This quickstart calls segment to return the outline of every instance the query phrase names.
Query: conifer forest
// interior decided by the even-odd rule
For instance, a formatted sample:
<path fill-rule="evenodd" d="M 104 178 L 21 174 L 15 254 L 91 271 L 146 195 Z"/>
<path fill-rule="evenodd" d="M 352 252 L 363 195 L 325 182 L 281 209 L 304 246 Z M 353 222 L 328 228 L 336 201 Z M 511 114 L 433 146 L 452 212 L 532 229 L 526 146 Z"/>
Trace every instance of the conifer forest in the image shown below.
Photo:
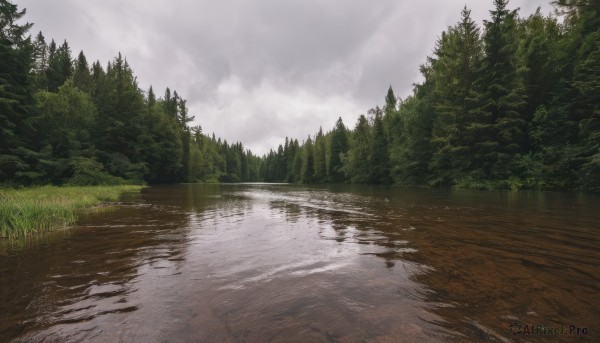
<path fill-rule="evenodd" d="M 560 0 L 555 2 L 555 14 L 545 15 L 540 12 L 524 17 L 505 0 L 495 0 L 484 23 L 473 21 L 469 8 L 464 7 L 459 22 L 440 33 L 420 68 L 421 78 L 409 96 L 400 99 L 391 88 L 381 98 L 386 102 L 358 115 L 355 123 L 343 123 L 341 117 L 333 128 L 316 128 L 313 136 L 288 138 L 264 156 L 256 156 L 240 142 L 228 142 L 204 131 L 193 122 L 202 123 L 202 113 L 190 113 L 183 96 L 170 89 L 140 89 L 133 68 L 120 53 L 106 64 L 73 50 L 67 41 L 56 41 L 34 32 L 33 24 L 27 23 L 26 10 L 7 0 L 0 1 L 0 183 L 10 186 L 25 185 L 102 185 L 136 183 L 227 182 L 354 183 L 415 185 L 491 189 L 579 190 L 593 192 L 600 191 L 600 3 L 595 0 Z"/>

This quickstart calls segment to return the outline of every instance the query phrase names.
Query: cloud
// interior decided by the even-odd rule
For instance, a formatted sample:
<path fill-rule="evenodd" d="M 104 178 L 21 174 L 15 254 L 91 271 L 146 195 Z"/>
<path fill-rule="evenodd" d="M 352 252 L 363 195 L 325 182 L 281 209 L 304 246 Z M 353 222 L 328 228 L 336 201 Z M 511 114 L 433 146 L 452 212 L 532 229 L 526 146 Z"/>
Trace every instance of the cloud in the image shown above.
<path fill-rule="evenodd" d="M 47 38 L 53 37 L 60 42 L 66 38 L 76 55 L 82 48 L 89 60 L 99 60 L 104 64 L 121 52 L 128 60 L 144 90 L 152 84 L 158 93 L 168 85 L 187 100 L 192 114 L 207 133 L 213 133 L 230 141 L 240 141 L 257 153 L 264 153 L 278 145 L 287 136 L 302 140 L 322 127 L 329 130 L 339 115 L 348 126 L 353 126 L 358 114 L 382 103 L 388 87 L 392 85 L 397 94 L 404 97 L 410 94 L 413 83 L 419 80 L 418 66 L 423 63 L 441 32 L 458 21 L 465 0 L 377 1 L 310 0 L 294 1 L 266 0 L 249 1 L 237 0 L 209 1 L 180 0 L 176 1 L 64 0 L 47 1 L 21 0 L 19 5 L 28 9 L 28 20 L 35 23 L 34 31 L 42 30 Z M 468 0 L 473 18 L 479 23 L 488 16 L 493 1 Z M 521 15 L 532 13 L 540 3 L 535 0 L 511 1 L 511 8 L 521 7 Z M 543 10 L 548 13 L 551 7 L 545 3 Z"/>
<path fill-rule="evenodd" d="M 317 95 L 300 87 L 282 90 L 275 84 L 265 79 L 260 84 L 248 91 L 242 85 L 241 80 L 237 77 L 233 76 L 220 84 L 212 101 L 196 103 L 195 107 L 201 115 L 198 122 L 207 124 L 203 128 L 221 125 L 227 128 L 220 135 L 229 141 L 236 140 L 240 137 L 247 137 L 243 142 L 245 146 L 264 153 L 270 148 L 276 149 L 278 144 L 283 143 L 283 137 L 297 138 L 301 141 L 306 139 L 309 134 L 313 134 L 318 130 L 319 126 L 332 127 L 339 116 L 344 116 L 346 120 L 352 120 L 354 116 L 348 116 L 349 113 L 357 113 L 361 110 L 348 96 L 334 95 L 325 97 Z M 267 146 L 266 150 L 258 150 L 263 146 Z M 304 133 L 300 137 L 299 132 Z"/>

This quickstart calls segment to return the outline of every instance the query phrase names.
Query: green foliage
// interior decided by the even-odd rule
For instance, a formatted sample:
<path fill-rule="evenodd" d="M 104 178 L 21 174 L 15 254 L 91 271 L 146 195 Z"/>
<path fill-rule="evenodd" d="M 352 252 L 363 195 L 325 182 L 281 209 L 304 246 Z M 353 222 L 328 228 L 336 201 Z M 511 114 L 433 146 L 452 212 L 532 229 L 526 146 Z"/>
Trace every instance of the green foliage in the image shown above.
<path fill-rule="evenodd" d="M 49 47 L 48 66 L 45 71 L 47 83 L 48 91 L 56 92 L 61 85 L 72 76 L 73 72 L 72 67 L 72 60 L 70 48 L 65 40 L 61 47 L 56 48 L 56 43 L 52 40 Z"/>
<path fill-rule="evenodd" d="M 425 87 L 421 87 L 417 90 L 417 94 L 406 99 L 392 122 L 392 127 L 390 131 L 392 135 L 391 162 L 392 165 L 391 170 L 393 181 L 398 184 L 422 184 L 426 182 L 428 175 L 428 164 L 431 158 L 432 151 L 431 146 L 431 136 L 434 114 L 431 107 L 430 97 L 427 95 Z"/>
<path fill-rule="evenodd" d="M 596 0 L 561 0 L 554 2 L 563 18 L 542 15 L 539 10 L 527 18 L 519 18 L 517 10 L 510 9 L 507 0 L 495 0 L 490 15 L 481 28 L 471 19 L 469 9 L 463 8 L 459 22 L 442 33 L 426 63 L 421 66 L 422 82 L 415 85 L 412 95 L 401 102 L 389 87 L 382 112 L 377 108 L 371 111 L 371 122 L 361 115 L 353 131 L 347 132 L 339 120 L 333 130 L 323 135 L 328 147 L 326 158 L 330 182 L 348 181 L 359 183 L 423 184 L 484 189 L 578 189 L 588 191 L 600 191 L 600 64 L 600 6 Z M 299 181 L 291 169 L 290 180 Z M 299 151 L 307 152 L 306 143 Z"/>
<path fill-rule="evenodd" d="M 89 94 L 91 93 L 93 84 L 92 77 L 88 63 L 83 51 L 81 51 L 78 56 L 77 60 L 75 62 L 73 77 L 73 84 L 82 91 Z"/>
<path fill-rule="evenodd" d="M 127 183 L 125 179 L 111 175 L 105 170 L 102 164 L 93 159 L 81 157 L 76 159 L 72 163 L 72 165 L 74 172 L 72 177 L 68 179 L 67 184 L 75 186 L 89 186 L 112 185 L 122 185 Z"/>
<path fill-rule="evenodd" d="M 315 182 L 315 163 L 314 150 L 312 140 L 310 135 L 304 145 L 304 156 L 302 168 L 302 179 L 301 177 L 303 183 L 311 183 Z"/>
<path fill-rule="evenodd" d="M 371 183 L 389 183 L 390 180 L 389 175 L 389 148 L 388 137 L 385 131 L 383 121 L 383 113 L 378 107 L 372 112 L 373 116 L 372 141 L 369 157 L 368 164 L 370 168 L 369 173 L 369 179 Z"/>
<path fill-rule="evenodd" d="M 15 5 L 7 1 L 3 0 L 0 3 L 0 147 L 0 182 L 10 180 L 20 171 L 24 171 L 28 167 L 17 149 L 33 143 L 36 135 L 32 124 L 33 116 L 31 108 L 32 96 L 28 85 L 30 81 L 29 72 L 33 65 L 33 53 L 34 49 L 29 38 L 24 37 L 32 24 L 20 25 L 16 23 L 25 15 L 25 10 L 19 11 Z"/>
<path fill-rule="evenodd" d="M 349 180 L 354 183 L 368 183 L 370 180 L 370 167 L 369 163 L 371 140 L 371 129 L 365 115 L 360 115 L 353 131 L 350 147 L 347 158 L 344 164 L 344 172 Z"/>
<path fill-rule="evenodd" d="M 325 182 L 327 179 L 327 160 L 326 156 L 327 154 L 326 140 L 321 127 L 316 135 L 315 137 L 314 150 L 315 179 L 315 182 Z"/>
<path fill-rule="evenodd" d="M 97 117 L 96 109 L 90 96 L 76 88 L 69 79 L 64 85 L 60 86 L 57 93 L 45 91 L 40 91 L 35 95 L 36 103 L 36 108 L 41 115 L 37 120 L 37 126 L 41 128 L 39 138 L 43 146 L 51 145 L 55 157 L 65 158 L 69 156 L 76 155 L 78 151 L 89 149 L 92 144 L 92 133 Z"/>
<path fill-rule="evenodd" d="M 33 42 L 25 36 L 31 25 L 15 23 L 26 14 L 9 1 L 1 0 L 0 62 L 0 182 L 19 185 L 63 184 L 82 185 L 101 185 L 131 183 L 205 182 L 228 181 L 258 181 L 261 159 L 244 150 L 240 143 L 231 144 L 203 135 L 199 126 L 192 128 L 188 125 L 195 119 L 189 113 L 186 101 L 168 87 L 163 98 L 158 98 L 151 87 L 146 96 L 139 88 L 133 72 L 126 59 L 120 54 L 104 68 L 97 61 L 90 66 L 83 51 L 73 61 L 70 48 L 66 41 L 58 47 L 53 39 L 48 45 L 41 31 Z M 279 173 L 285 178 L 287 164 L 278 156 Z"/>
<path fill-rule="evenodd" d="M 349 148 L 349 143 L 347 130 L 340 116 L 337 121 L 335 127 L 332 132 L 331 137 L 330 154 L 328 170 L 329 180 L 332 182 L 342 182 L 346 179 L 343 170 L 343 161 Z"/>
<path fill-rule="evenodd" d="M 474 87 L 480 67 L 482 52 L 482 45 L 477 25 L 470 19 L 470 10 L 463 8 L 461 20 L 458 24 L 444 32 L 436 45 L 434 56 L 429 59 L 431 66 L 422 68 L 428 78 L 426 82 L 431 85 L 433 97 L 429 97 L 434 115 L 434 119 L 431 135 L 432 156 L 429 165 L 430 178 L 428 182 L 434 185 L 452 185 L 460 175 L 469 172 L 471 160 L 468 152 L 476 139 L 474 130 L 468 132 L 467 128 L 474 128 L 470 122 L 483 120 L 476 111 L 477 101 L 480 96 Z"/>
<path fill-rule="evenodd" d="M 303 149 L 301 149 L 297 140 L 294 140 L 294 156 L 291 167 L 290 172 L 290 176 L 288 177 L 288 181 L 293 182 L 301 182 L 302 178 L 303 153 Z"/>
<path fill-rule="evenodd" d="M 480 26 L 472 20 L 466 6 L 462 11 L 460 21 L 440 34 L 432 53 L 420 69 L 422 79 L 403 102 L 389 87 L 383 108 L 375 107 L 368 118 L 360 116 L 354 130 L 347 130 L 340 117 L 331 131 L 320 130 L 302 144 L 289 138 L 265 156 L 255 156 L 239 143 L 231 144 L 203 133 L 199 126 L 190 127 L 194 117 L 190 115 L 186 100 L 168 88 L 159 98 L 151 87 L 145 95 L 139 88 L 131 67 L 120 54 L 104 68 L 97 61 L 90 66 L 82 51 L 74 62 L 68 42 L 59 46 L 52 40 L 49 45 L 41 32 L 32 40 L 27 34 L 31 24 L 20 24 L 25 13 L 8 1 L 0 0 L 0 56 L 0 182 L 25 185 L 48 184 L 95 184 L 191 182 L 338 182 L 419 184 L 490 189 L 576 189 L 600 192 L 600 7 L 597 0 L 557 0 L 558 15 L 543 16 L 539 11 L 523 19 L 505 0 L 495 0 L 489 18 Z"/>

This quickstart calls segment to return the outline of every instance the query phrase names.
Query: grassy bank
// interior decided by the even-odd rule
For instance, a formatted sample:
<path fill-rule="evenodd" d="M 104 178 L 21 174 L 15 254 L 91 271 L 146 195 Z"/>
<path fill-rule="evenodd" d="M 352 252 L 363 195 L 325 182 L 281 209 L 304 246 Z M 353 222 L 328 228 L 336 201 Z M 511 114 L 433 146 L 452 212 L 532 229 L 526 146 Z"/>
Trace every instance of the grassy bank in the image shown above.
<path fill-rule="evenodd" d="M 19 189 L 0 189 L 0 237 L 21 237 L 33 232 L 45 231 L 71 224 L 77 220 L 77 210 L 95 206 L 107 201 L 116 201 L 123 193 L 141 190 L 142 186 L 124 185 L 113 186 L 65 187 L 49 186 Z"/>

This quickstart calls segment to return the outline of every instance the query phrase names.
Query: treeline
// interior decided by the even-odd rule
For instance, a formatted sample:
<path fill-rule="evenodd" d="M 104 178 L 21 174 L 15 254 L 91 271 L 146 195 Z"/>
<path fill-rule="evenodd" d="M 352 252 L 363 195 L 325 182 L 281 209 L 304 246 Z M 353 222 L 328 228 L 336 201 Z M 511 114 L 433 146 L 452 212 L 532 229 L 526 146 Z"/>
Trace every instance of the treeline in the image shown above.
<path fill-rule="evenodd" d="M 383 108 L 376 107 L 360 117 L 352 130 L 347 129 L 340 119 L 333 130 L 324 134 L 321 130 L 301 143 L 288 139 L 274 151 L 270 152 L 260 170 L 260 177 L 267 181 L 386 183 L 504 189 L 575 189 L 600 192 L 600 3 L 596 0 L 560 0 L 555 2 L 559 15 L 544 16 L 538 11 L 526 18 L 518 17 L 518 11 L 508 9 L 506 0 L 495 0 L 488 20 L 480 27 L 471 19 L 469 10 L 465 8 L 458 23 L 444 31 L 436 42 L 433 53 L 421 67 L 422 81 L 414 86 L 413 94 L 403 100 L 396 98 L 390 86 Z"/>
<path fill-rule="evenodd" d="M 146 93 L 140 89 L 130 66 L 120 54 L 104 67 L 97 61 L 89 65 L 83 51 L 74 59 L 67 41 L 59 46 L 52 40 L 48 45 L 41 31 L 35 39 L 27 34 L 33 24 L 17 24 L 26 12 L 7 0 L 0 1 L 0 183 L 16 185 L 61 184 L 93 185 L 97 184 L 191 182 L 198 181 L 257 181 L 260 160 L 239 143 L 231 144 L 203 134 L 201 128 L 188 126 L 194 118 L 189 115 L 186 100 L 167 87 L 162 97 L 157 96 L 151 86 Z"/>
<path fill-rule="evenodd" d="M 58 47 L 52 40 L 48 45 L 40 32 L 35 39 L 27 35 L 32 24 L 16 24 L 26 14 L 7 0 L 0 0 L 0 183 L 19 185 L 46 184 L 104 184 L 134 182 L 164 183 L 171 182 L 226 182 L 249 181 L 321 183 L 327 182 L 384 183 L 507 189 L 576 189 L 590 191 L 600 191 L 600 12 L 598 0 L 560 0 L 555 3 L 559 14 L 546 16 L 538 12 L 525 18 L 507 7 L 507 0 L 495 0 L 489 17 L 481 27 L 470 18 L 470 11 L 464 8 L 459 22 L 442 33 L 426 63 L 421 66 L 422 82 L 415 84 L 412 95 L 403 100 L 396 97 L 390 87 L 383 108 L 377 107 L 360 116 L 353 128 L 347 128 L 340 118 L 332 130 L 315 134 L 302 141 L 287 138 L 277 149 L 262 157 L 255 156 L 239 143 L 231 144 L 203 133 L 200 127 L 190 127 L 191 118 L 184 99 L 168 88 L 160 98 L 152 88 L 142 92 L 128 63 L 120 54 L 104 68 L 98 61 L 89 65 L 83 51 L 74 59 L 66 41 Z"/>

